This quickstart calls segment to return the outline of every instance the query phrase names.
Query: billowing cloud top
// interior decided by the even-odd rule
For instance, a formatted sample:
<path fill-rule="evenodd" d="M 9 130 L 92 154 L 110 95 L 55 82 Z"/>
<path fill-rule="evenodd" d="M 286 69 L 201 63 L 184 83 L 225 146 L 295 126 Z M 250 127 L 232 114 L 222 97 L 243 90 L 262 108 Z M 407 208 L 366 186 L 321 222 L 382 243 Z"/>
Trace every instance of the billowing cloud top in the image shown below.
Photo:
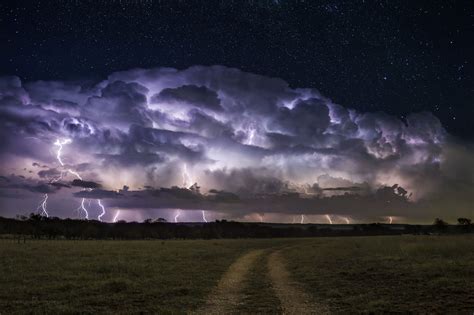
<path fill-rule="evenodd" d="M 270 78 L 220 66 L 206 67 L 197 66 L 184 70 L 167 68 L 139 69 L 114 73 L 102 82 L 41 81 L 24 83 L 17 77 L 0 77 L 0 117 L 2 177 L 0 181 L 1 214 L 10 215 L 34 209 L 40 195 L 34 193 L 49 194 L 49 207 L 58 216 L 71 216 L 81 199 L 104 199 L 109 207 L 133 210 L 173 208 L 212 211 L 224 217 L 243 219 L 258 213 L 278 221 L 288 220 L 294 215 L 329 215 L 336 217 L 366 219 L 389 216 L 431 220 L 433 216 L 453 217 L 470 214 L 473 192 L 472 151 L 468 145 L 456 143 L 446 132 L 437 118 L 428 112 L 409 114 L 404 121 L 383 113 L 363 113 L 335 104 L 313 89 L 293 89 L 282 79 Z"/>

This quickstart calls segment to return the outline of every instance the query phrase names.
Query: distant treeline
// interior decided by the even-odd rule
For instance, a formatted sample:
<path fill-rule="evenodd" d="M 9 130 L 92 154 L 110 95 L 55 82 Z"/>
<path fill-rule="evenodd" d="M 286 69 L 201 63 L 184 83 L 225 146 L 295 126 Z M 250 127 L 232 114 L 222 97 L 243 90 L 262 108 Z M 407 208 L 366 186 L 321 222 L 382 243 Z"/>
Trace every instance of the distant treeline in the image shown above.
<path fill-rule="evenodd" d="M 48 218 L 35 214 L 28 216 L 17 219 L 6 218 L 0 217 L 0 235 L 9 235 L 19 239 L 31 238 L 36 239 L 133 239 L 206 239 L 229 238 L 272 238 L 295 237 L 337 236 L 397 235 L 404 234 L 439 234 L 444 233 L 457 234 L 474 232 L 474 225 L 467 219 L 458 220 L 459 225 L 449 225 L 437 218 L 433 225 L 383 224 L 378 223 L 366 224 L 331 225 L 317 224 L 283 224 L 261 223 L 246 223 L 222 220 L 208 223 L 171 223 L 148 220 L 142 223 L 120 221 L 116 223 L 106 223 L 93 220 L 83 220 Z"/>

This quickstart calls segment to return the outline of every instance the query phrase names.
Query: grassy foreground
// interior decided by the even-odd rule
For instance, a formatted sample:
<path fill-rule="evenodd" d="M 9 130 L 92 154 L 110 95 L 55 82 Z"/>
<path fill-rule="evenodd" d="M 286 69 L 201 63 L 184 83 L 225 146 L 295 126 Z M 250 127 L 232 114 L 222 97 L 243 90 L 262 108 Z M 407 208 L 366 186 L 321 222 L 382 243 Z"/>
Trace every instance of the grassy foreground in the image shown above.
<path fill-rule="evenodd" d="M 132 313 L 143 312 L 148 313 L 179 312 L 194 309 L 204 301 L 207 295 L 232 262 L 249 249 L 272 246 L 274 241 L 269 240 L 242 240 L 136 241 L 28 241 L 24 244 L 18 244 L 10 240 L 0 240 L 0 314 L 21 313 L 105 313 Z"/>
<path fill-rule="evenodd" d="M 281 305 L 272 288 L 272 282 L 268 275 L 268 256 L 276 250 L 280 250 L 290 275 L 318 305 L 325 305 L 333 313 L 386 312 L 442 313 L 471 313 L 474 309 L 474 236 L 383 236 L 375 237 L 253 240 L 127 241 L 28 241 L 24 244 L 18 244 L 11 240 L 0 240 L 0 314 L 23 313 L 183 313 L 201 308 L 219 280 L 233 262 L 251 249 L 265 249 L 263 254 L 253 264 L 243 282 L 244 286 L 236 313 L 281 313 Z"/>
<path fill-rule="evenodd" d="M 445 313 L 472 314 L 474 310 L 474 236 L 391 236 L 348 238 L 314 239 L 290 248 L 284 252 L 291 273 L 317 301 L 327 304 L 333 313 L 394 313 Z"/>

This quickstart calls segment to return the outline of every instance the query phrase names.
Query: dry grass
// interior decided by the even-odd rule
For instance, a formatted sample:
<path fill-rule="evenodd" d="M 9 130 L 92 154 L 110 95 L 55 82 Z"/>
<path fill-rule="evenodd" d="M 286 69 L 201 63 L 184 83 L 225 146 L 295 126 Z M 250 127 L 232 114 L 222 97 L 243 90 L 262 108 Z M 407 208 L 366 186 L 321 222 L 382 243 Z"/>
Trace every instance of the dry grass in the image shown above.
<path fill-rule="evenodd" d="M 152 313 L 181 313 L 195 309 L 203 303 L 210 292 L 230 265 L 241 255 L 251 249 L 268 247 L 273 241 L 260 240 L 160 241 L 31 241 L 24 244 L 18 244 L 12 241 L 0 240 L 0 314 L 23 313 L 135 313 L 139 312 Z"/>
<path fill-rule="evenodd" d="M 284 253 L 288 263 L 288 269 L 295 279 L 304 285 L 307 292 L 312 293 L 314 299 L 329 305 L 332 312 L 341 313 L 384 313 L 388 312 L 441 313 L 472 313 L 474 309 L 474 236 L 388 236 L 386 237 L 371 237 L 314 239 L 288 249 Z"/>
<path fill-rule="evenodd" d="M 288 281 L 303 289 L 313 305 L 326 305 L 332 313 L 378 313 L 389 312 L 440 313 L 471 313 L 474 309 L 474 236 L 389 236 L 382 237 L 326 238 L 275 240 L 145 241 L 30 241 L 25 244 L 18 244 L 10 240 L 0 240 L 0 314 L 21 313 L 183 313 L 196 310 L 205 305 L 206 301 L 230 266 L 241 256 L 255 249 L 266 249 L 251 265 L 242 282 L 241 295 L 235 311 L 241 313 L 279 313 L 284 309 L 275 292 L 269 270 L 268 259 L 275 250 L 280 250 L 286 268 Z"/>

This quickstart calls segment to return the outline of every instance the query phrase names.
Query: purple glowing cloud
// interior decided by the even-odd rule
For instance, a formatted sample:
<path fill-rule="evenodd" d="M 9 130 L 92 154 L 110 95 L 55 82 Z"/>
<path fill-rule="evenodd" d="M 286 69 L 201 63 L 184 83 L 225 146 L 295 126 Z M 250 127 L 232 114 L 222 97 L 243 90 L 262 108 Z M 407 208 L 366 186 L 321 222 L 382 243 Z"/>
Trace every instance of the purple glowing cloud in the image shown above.
<path fill-rule="evenodd" d="M 404 120 L 382 113 L 362 113 L 333 103 L 314 89 L 292 89 L 283 80 L 261 76 L 219 66 L 207 67 L 193 67 L 181 71 L 167 68 L 130 70 L 111 74 L 107 79 L 93 86 L 88 83 L 60 81 L 23 83 L 16 77 L 0 78 L 0 118 L 1 146 L 0 215 L 11 215 L 33 209 L 40 194 L 51 193 L 48 204 L 55 215 L 69 216 L 79 198 L 109 199 L 108 206 L 124 209 L 154 209 L 173 208 L 215 211 L 236 219 L 257 212 L 289 216 L 297 214 L 340 214 L 346 217 L 395 216 L 430 218 L 441 211 L 449 211 L 454 215 L 467 213 L 473 197 L 472 151 L 468 145 L 456 143 L 446 132 L 437 118 L 429 112 L 411 114 Z M 164 192 L 159 187 L 183 186 L 183 169 L 185 165 L 188 186 L 199 183 L 200 191 L 189 193 L 189 188 Z M 60 164 L 54 152 L 54 144 L 59 138 L 72 140 L 63 148 Z M 397 184 L 405 193 L 379 194 Z M 53 187 L 51 180 L 59 174 L 65 175 Z M 82 180 L 78 180 L 71 172 L 80 172 Z M 438 204 L 441 195 L 444 201 L 442 210 Z M 126 184 L 128 191 L 117 192 Z M 27 195 L 20 203 L 18 195 Z M 100 189 L 92 184 L 101 183 Z"/>

